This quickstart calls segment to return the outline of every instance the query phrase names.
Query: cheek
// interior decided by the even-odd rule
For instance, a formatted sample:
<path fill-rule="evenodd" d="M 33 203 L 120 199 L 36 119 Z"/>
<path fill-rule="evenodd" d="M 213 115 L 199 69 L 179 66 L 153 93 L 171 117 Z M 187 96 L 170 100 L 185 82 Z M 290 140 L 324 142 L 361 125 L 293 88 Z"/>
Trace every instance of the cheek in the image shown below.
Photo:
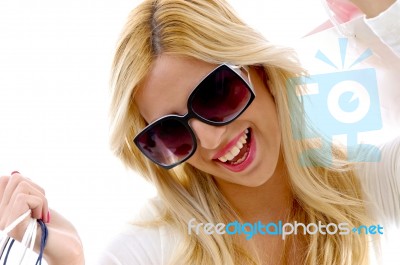
<path fill-rule="evenodd" d="M 216 171 L 211 169 L 210 167 L 210 163 L 212 162 L 205 163 L 207 162 L 200 160 L 202 159 L 197 159 L 195 156 L 197 155 L 193 155 L 191 158 L 184 162 L 190 165 L 196 169 L 207 174 L 214 175 L 218 174 L 217 173 Z"/>
<path fill-rule="evenodd" d="M 195 168 L 203 172 L 213 175 L 218 175 L 219 170 L 216 166 L 214 161 L 211 161 L 204 158 L 208 156 L 206 154 L 202 154 L 202 150 L 199 150 L 199 146 L 198 148 L 194 154 L 185 162 L 189 164 Z"/>
<path fill-rule="evenodd" d="M 249 108 L 252 114 L 253 112 L 258 124 L 265 128 L 266 127 L 273 132 L 280 131 L 280 129 L 276 107 L 274 99 L 267 89 L 268 88 L 263 88 L 265 89 L 260 91 L 257 95 L 255 100 L 250 108 Z"/>
<path fill-rule="evenodd" d="M 275 103 L 274 98 L 266 87 L 261 87 L 257 92 L 256 100 L 254 101 L 255 105 L 251 106 L 251 111 L 255 114 L 254 117 L 256 120 L 256 126 L 258 127 L 260 135 L 259 135 L 263 140 L 263 144 L 266 144 L 272 152 L 278 152 L 280 148 L 281 142 L 281 128 Z"/>
<path fill-rule="evenodd" d="M 186 162 L 187 163 L 196 168 L 202 171 L 208 172 L 207 171 L 207 164 L 202 158 L 201 154 L 200 153 L 199 146 L 196 151 Z"/>
<path fill-rule="evenodd" d="M 266 129 L 267 131 L 267 135 L 270 135 L 272 141 L 273 141 L 275 150 L 276 149 L 280 149 L 281 142 L 282 138 L 281 133 L 281 128 L 275 108 L 271 108 L 269 111 L 269 122 Z"/>

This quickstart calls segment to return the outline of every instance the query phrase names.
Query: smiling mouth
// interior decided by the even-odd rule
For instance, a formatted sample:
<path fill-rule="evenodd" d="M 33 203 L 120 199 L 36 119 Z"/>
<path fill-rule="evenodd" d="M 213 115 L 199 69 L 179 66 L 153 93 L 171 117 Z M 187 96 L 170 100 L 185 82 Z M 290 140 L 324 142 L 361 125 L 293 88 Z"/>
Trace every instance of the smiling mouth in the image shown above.
<path fill-rule="evenodd" d="M 237 165 L 245 161 L 249 154 L 250 147 L 249 143 L 250 143 L 251 136 L 250 129 L 246 129 L 243 134 L 238 140 L 236 144 L 227 152 L 222 156 L 218 158 L 219 161 L 226 164 L 231 165 Z"/>

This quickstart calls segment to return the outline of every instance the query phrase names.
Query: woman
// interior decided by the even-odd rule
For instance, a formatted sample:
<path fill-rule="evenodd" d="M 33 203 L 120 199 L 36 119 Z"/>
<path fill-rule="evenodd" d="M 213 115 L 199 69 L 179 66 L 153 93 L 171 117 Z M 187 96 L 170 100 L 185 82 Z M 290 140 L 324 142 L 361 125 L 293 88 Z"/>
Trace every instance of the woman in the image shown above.
<path fill-rule="evenodd" d="M 142 223 L 131 226 L 129 231 L 116 238 L 102 258 L 101 264 L 369 264 L 369 237 L 364 234 L 301 234 L 289 236 L 284 240 L 278 236 L 257 234 L 247 241 L 248 229 L 237 235 L 210 233 L 205 224 L 229 223 L 237 221 L 241 223 L 300 222 L 306 224 L 319 222 L 323 225 L 345 223 L 352 227 L 372 224 L 375 217 L 369 213 L 369 200 L 364 197 L 360 179 L 353 165 L 346 162 L 340 148 L 333 149 L 335 162 L 327 161 L 324 153 L 313 152 L 299 160 L 300 154 L 320 143 L 294 140 L 293 133 L 303 133 L 307 127 L 301 105 L 287 81 L 305 74 L 291 52 L 268 43 L 263 37 L 240 21 L 224 1 L 195 1 L 147 0 L 140 5 L 131 13 L 118 46 L 113 66 L 112 133 L 112 148 L 124 163 L 150 180 L 158 188 L 159 198 L 152 202 Z M 11 178 L 2 178 L 1 226 L 7 224 L 29 208 L 33 210 L 32 216 L 48 222 L 50 236 L 45 255 L 50 264 L 83 264 L 83 251 L 78 237 L 70 224 L 52 211 L 52 218 L 47 217 L 47 203 L 42 190 L 16 172 Z M 374 17 L 392 5 L 395 1 L 367 1 L 375 5 L 364 5 L 365 0 L 353 1 L 370 17 Z M 18 231 L 13 236 L 21 237 Z"/>

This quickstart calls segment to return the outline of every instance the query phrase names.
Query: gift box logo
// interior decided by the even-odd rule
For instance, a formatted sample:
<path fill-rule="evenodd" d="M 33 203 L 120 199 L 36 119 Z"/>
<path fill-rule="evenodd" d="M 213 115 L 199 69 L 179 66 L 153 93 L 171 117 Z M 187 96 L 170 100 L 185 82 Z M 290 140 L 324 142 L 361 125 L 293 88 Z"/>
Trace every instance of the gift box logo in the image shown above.
<path fill-rule="evenodd" d="M 347 157 L 349 161 L 374 162 L 380 160 L 380 151 L 376 146 L 365 144 L 360 144 L 358 134 L 362 132 L 367 132 L 381 129 L 382 127 L 377 80 L 375 69 L 371 68 L 352 70 L 349 69 L 366 59 L 373 54 L 369 48 L 360 56 L 345 70 L 345 64 L 348 39 L 344 38 L 339 38 L 339 45 L 342 64 L 341 69 L 334 64 L 323 52 L 318 51 L 315 57 L 320 60 L 336 69 L 335 72 L 313 75 L 293 80 L 297 85 L 307 85 L 309 91 L 305 94 L 298 95 L 303 102 L 305 111 L 312 126 L 318 130 L 318 133 L 322 133 L 329 142 L 321 147 L 327 150 L 326 154 L 331 156 L 332 137 L 340 135 L 346 135 Z M 299 140 L 318 137 L 313 130 L 308 130 L 303 134 L 294 134 Z"/>

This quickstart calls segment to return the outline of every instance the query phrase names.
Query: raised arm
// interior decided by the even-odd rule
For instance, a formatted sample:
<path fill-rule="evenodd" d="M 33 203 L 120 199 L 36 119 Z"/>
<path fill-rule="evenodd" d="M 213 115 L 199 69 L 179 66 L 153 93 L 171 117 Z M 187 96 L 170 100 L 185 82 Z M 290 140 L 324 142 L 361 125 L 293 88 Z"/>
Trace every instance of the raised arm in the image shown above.
<path fill-rule="evenodd" d="M 396 2 L 396 0 L 349 0 L 354 4 L 363 12 L 364 12 L 367 18 L 372 18 L 377 16 L 384 11 L 390 7 L 390 6 Z"/>
<path fill-rule="evenodd" d="M 396 0 L 351 0 L 352 3 L 356 5 L 365 13 L 366 17 L 366 22 L 375 34 L 385 43 L 400 57 L 400 0 L 394 1 Z"/>

